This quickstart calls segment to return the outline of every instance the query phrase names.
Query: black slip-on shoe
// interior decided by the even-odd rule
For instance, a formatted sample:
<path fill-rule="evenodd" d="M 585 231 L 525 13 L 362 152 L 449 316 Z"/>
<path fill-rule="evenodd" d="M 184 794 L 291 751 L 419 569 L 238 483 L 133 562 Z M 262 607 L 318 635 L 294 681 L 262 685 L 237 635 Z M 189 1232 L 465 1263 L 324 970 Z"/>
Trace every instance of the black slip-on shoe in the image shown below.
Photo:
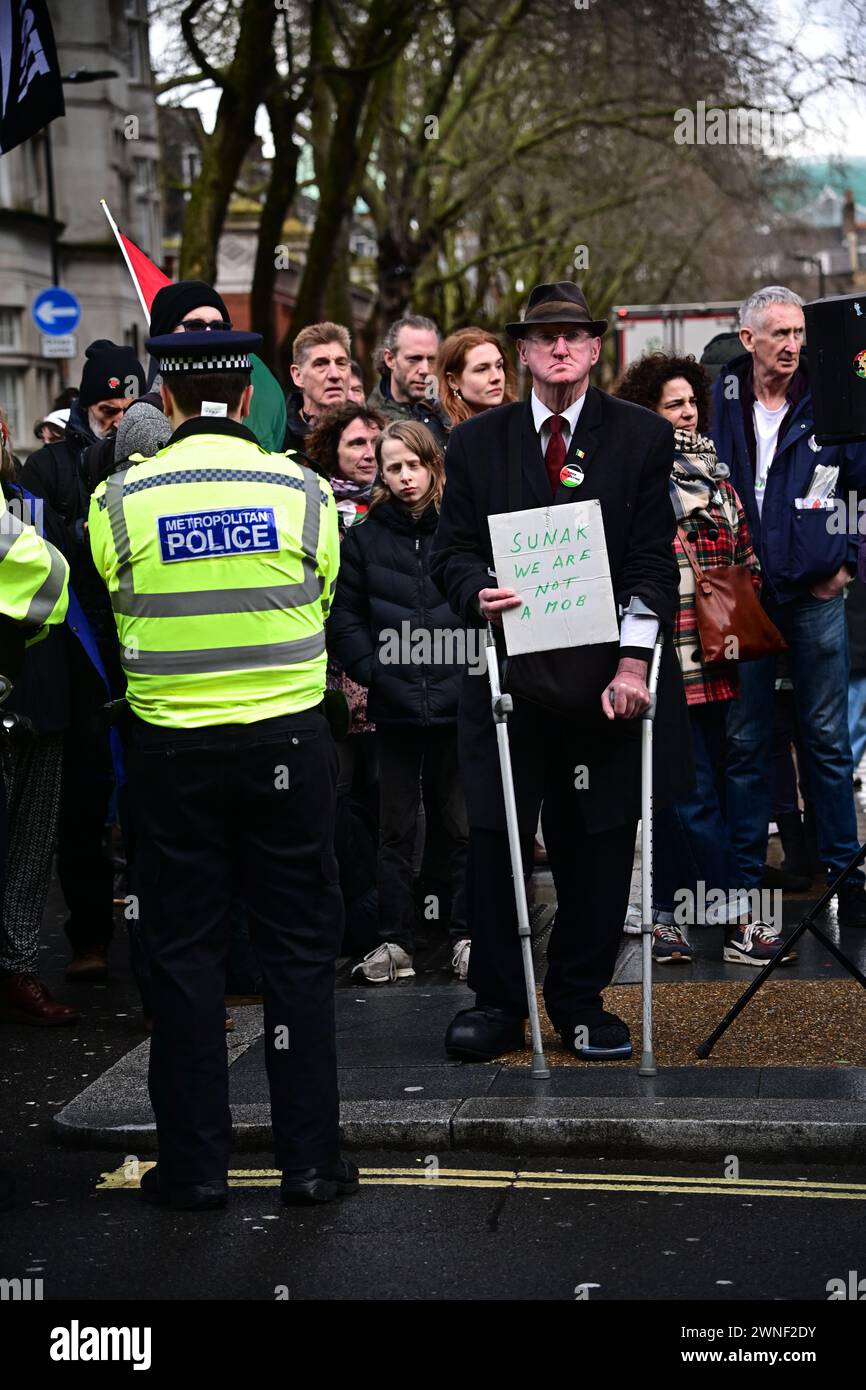
<path fill-rule="evenodd" d="M 485 1005 L 462 1010 L 452 1020 L 446 1032 L 445 1045 L 447 1055 L 452 1059 L 470 1062 L 488 1062 L 505 1053 L 523 1048 L 525 1044 L 525 1020 L 495 1006 Z"/>
<path fill-rule="evenodd" d="M 595 1061 L 628 1059 L 633 1054 L 629 1028 L 626 1023 L 613 1013 L 601 1010 L 583 1014 L 578 1013 L 556 1026 L 565 1049 L 585 1060 Z"/>
<path fill-rule="evenodd" d="M 340 1196 L 354 1195 L 359 1189 L 359 1170 L 352 1160 L 341 1157 L 334 1164 L 323 1167 L 312 1167 L 302 1170 L 283 1170 L 281 1185 L 281 1199 L 285 1205 L 316 1205 L 329 1202 Z"/>
<path fill-rule="evenodd" d="M 228 1184 L 226 1180 L 215 1180 L 199 1183 L 164 1183 L 160 1177 L 157 1165 L 143 1174 L 140 1180 L 140 1189 L 145 1200 L 150 1203 L 170 1206 L 173 1210 L 194 1211 L 224 1208 L 228 1200 Z"/>

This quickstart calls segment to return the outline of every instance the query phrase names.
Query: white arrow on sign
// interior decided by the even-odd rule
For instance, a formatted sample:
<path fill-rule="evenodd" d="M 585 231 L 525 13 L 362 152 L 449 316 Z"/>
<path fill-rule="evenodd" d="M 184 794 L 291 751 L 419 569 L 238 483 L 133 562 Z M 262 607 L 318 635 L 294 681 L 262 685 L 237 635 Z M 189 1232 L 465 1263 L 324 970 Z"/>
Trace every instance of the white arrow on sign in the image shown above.
<path fill-rule="evenodd" d="M 39 318 L 49 324 L 53 324 L 58 318 L 72 317 L 76 317 L 79 311 L 75 306 L 52 305 L 49 301 L 41 306 L 39 310 Z"/>

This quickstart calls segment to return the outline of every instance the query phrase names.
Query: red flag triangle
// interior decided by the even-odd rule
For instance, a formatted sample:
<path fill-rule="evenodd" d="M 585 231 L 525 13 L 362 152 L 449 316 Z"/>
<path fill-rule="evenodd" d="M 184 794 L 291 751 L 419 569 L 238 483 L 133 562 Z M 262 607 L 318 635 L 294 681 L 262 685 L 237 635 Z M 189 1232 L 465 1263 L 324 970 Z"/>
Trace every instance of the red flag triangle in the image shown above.
<path fill-rule="evenodd" d="M 140 248 L 120 231 L 110 213 L 107 204 L 104 199 L 100 201 L 106 216 L 118 242 L 140 301 L 149 323 L 152 303 L 156 294 L 162 287 L 173 283 L 145 254 Z"/>
<path fill-rule="evenodd" d="M 132 277 L 137 283 L 140 298 L 146 306 L 149 314 L 155 296 L 159 289 L 173 282 L 127 237 L 122 233 L 118 234 Z"/>

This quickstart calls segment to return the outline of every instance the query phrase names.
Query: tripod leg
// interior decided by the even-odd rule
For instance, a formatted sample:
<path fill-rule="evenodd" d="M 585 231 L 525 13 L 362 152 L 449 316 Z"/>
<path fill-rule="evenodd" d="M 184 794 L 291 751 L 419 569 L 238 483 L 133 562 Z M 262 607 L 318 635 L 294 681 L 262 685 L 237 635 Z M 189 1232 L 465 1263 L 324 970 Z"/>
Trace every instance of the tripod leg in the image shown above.
<path fill-rule="evenodd" d="M 703 1059 L 709 1057 L 714 1046 L 752 997 L 781 961 L 786 951 L 809 929 L 813 932 L 857 981 L 866 989 L 866 977 L 846 958 L 844 954 L 815 924 L 814 918 L 825 907 L 839 887 L 866 858 L 866 843 L 864 843 L 846 866 L 827 888 L 817 902 L 788 937 L 783 940 L 777 953 L 759 973 L 709 1036 L 696 1049 L 696 1055 Z"/>

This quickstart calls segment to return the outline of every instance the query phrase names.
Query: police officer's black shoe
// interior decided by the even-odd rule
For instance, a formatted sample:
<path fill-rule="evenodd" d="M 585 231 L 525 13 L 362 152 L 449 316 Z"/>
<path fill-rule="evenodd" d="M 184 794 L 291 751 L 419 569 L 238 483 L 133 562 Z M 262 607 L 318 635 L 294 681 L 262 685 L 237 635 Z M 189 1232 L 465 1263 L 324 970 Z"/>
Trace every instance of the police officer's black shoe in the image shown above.
<path fill-rule="evenodd" d="M 341 1157 L 332 1165 L 301 1170 L 283 1170 L 281 1186 L 281 1200 L 286 1205 L 316 1205 L 332 1201 L 338 1196 L 352 1195 L 359 1190 L 359 1170 L 351 1160 Z"/>
<path fill-rule="evenodd" d="M 497 1006 L 489 1005 L 477 1006 L 460 1011 L 451 1022 L 446 1032 L 445 1043 L 447 1055 L 453 1059 L 469 1062 L 488 1062 L 505 1053 L 523 1048 L 525 1041 L 525 1020 Z"/>
<path fill-rule="evenodd" d="M 224 1180 L 215 1180 L 199 1183 L 162 1183 L 157 1165 L 143 1173 L 140 1182 L 140 1189 L 145 1200 L 154 1204 L 168 1205 L 175 1210 L 193 1211 L 215 1209 L 225 1207 L 228 1200 L 228 1183 Z"/>

